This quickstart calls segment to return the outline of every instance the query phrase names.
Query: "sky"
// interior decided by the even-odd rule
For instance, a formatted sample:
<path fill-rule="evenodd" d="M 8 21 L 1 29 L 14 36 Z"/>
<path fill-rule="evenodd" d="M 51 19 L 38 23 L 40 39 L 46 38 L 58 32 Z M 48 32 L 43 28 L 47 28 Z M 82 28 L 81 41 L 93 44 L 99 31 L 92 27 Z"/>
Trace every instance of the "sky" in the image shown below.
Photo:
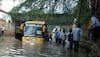
<path fill-rule="evenodd" d="M 7 12 L 11 11 L 12 8 L 17 5 L 20 4 L 20 0 L 15 0 L 15 2 L 12 0 L 3 0 L 0 2 L 1 4 L 0 8 L 5 11 Z"/>
<path fill-rule="evenodd" d="M 23 0 L 14 0 L 16 1 L 10 0 L 1 0 L 0 3 L 0 9 L 5 10 L 3 11 L 9 12 L 16 6 L 20 4 L 22 1 Z M 8 15 L 4 13 L 0 12 L 0 19 L 3 19 L 7 21 L 11 19 L 12 18 Z"/>

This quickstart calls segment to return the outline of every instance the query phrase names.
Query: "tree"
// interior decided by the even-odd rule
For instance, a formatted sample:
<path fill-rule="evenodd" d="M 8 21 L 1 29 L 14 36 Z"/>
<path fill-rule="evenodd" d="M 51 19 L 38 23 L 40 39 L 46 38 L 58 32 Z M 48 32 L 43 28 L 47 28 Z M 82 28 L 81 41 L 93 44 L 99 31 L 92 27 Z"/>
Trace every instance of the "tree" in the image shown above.
<path fill-rule="evenodd" d="M 91 8 L 89 7 L 90 5 L 88 0 L 79 0 L 77 6 L 73 9 L 75 9 L 74 14 L 74 15 L 78 20 L 78 22 L 82 25 L 83 24 L 87 24 L 87 22 L 89 18 L 89 17 L 91 14 Z"/>
<path fill-rule="evenodd" d="M 23 13 L 24 12 L 34 11 L 33 10 L 39 14 L 39 12 L 35 10 L 39 10 L 45 12 L 43 13 L 55 14 L 53 13 L 59 14 L 60 13 L 61 14 L 66 13 L 70 13 L 71 12 L 73 7 L 75 7 L 76 3 L 77 0 L 26 0 L 26 1 L 12 10 L 12 12 L 16 12 L 14 13 L 18 12 L 16 13 L 21 12 Z M 73 6 L 73 4 L 74 4 L 74 5 Z"/>
<path fill-rule="evenodd" d="M 0 9 L 0 13 L 1 12 L 8 14 L 9 14 L 9 13 Z"/>
<path fill-rule="evenodd" d="M 63 22 L 64 22 L 68 20 L 69 21 L 68 19 L 69 17 L 71 21 L 72 21 L 73 18 L 70 18 L 70 17 L 74 17 L 72 16 L 73 12 L 73 6 L 74 8 L 77 3 L 76 0 L 26 0 L 25 2 L 20 5 L 16 7 L 10 12 L 13 17 L 17 17 L 12 19 L 17 19 L 15 18 L 19 19 L 21 18 L 22 19 L 35 19 L 33 18 L 38 16 L 38 18 L 36 18 L 41 20 L 42 16 L 40 19 L 41 14 L 43 14 L 43 16 L 45 15 L 45 18 L 43 17 L 45 19 L 49 20 L 50 19 L 53 23 L 53 21 L 56 22 L 54 21 L 61 22 L 59 20 L 55 20 L 60 18 L 56 18 L 59 17 L 59 13 L 60 14 L 62 14 L 66 15 L 66 19 L 65 17 L 60 20 Z M 53 17 L 46 15 L 45 14 L 56 14 L 54 16 L 57 14 L 58 14 L 58 16 L 55 18 L 56 17 L 51 16 Z M 60 10 L 58 11 L 56 10 L 61 8 L 61 12 Z M 24 17 L 25 18 L 22 17 L 23 15 Z M 74 3 L 74 7 L 73 5 Z M 21 17 L 20 15 L 21 13 Z M 18 18 L 19 16 L 20 18 Z"/>

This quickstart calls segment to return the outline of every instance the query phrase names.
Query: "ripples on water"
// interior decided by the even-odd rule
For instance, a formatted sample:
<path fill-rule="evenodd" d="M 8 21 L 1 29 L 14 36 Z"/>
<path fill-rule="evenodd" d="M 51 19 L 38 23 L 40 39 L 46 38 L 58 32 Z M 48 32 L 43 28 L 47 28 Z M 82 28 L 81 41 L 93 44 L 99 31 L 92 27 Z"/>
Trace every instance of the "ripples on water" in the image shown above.
<path fill-rule="evenodd" d="M 22 42 L 16 41 L 15 42 L 14 41 L 12 45 L 10 45 L 10 47 L 5 46 L 7 47 L 3 49 L 2 50 L 0 57 L 1 56 L 5 56 L 6 57 L 7 54 L 7 56 L 18 57 L 72 57 L 75 56 L 73 57 L 78 57 L 77 53 L 76 55 L 73 55 L 73 52 L 70 50 L 66 48 L 59 44 L 55 44 L 54 42 L 49 42 L 42 44 L 36 44 L 32 45 L 26 44 L 22 44 Z"/>

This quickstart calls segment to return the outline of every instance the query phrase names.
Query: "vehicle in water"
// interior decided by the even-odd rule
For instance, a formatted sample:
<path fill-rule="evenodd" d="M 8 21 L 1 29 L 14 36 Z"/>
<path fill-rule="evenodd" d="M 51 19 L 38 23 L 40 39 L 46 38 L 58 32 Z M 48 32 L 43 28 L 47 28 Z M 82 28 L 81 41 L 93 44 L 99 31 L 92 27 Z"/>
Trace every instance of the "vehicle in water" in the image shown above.
<path fill-rule="evenodd" d="M 24 42 L 31 43 L 29 42 L 38 43 L 44 43 L 45 39 L 43 36 L 47 33 L 47 29 L 46 22 L 44 21 L 26 21 L 23 26 L 22 24 L 20 28 L 22 29 L 20 30 L 23 30 L 22 42 Z"/>

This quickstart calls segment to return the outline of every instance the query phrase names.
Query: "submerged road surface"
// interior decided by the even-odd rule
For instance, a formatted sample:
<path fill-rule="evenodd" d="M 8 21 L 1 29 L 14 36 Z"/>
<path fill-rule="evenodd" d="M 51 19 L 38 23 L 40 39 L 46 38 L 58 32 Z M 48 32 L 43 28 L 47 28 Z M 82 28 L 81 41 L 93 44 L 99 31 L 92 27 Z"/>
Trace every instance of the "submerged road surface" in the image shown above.
<path fill-rule="evenodd" d="M 31 43 L 29 44 L 23 43 L 20 41 L 14 38 L 14 36 L 13 37 L 12 34 L 14 35 L 13 33 L 12 33 L 14 30 L 12 28 L 7 30 L 10 32 L 7 33 L 7 31 L 5 33 L 6 35 L 2 36 L 4 37 L 0 37 L 0 57 L 86 57 L 84 56 L 85 54 L 81 52 L 81 48 L 80 51 L 77 53 L 73 52 L 73 50 L 70 50 L 65 47 L 61 46 L 63 45 L 55 44 L 55 43 L 51 41 L 52 42 L 47 42 L 43 44 L 37 44 Z M 11 36 L 6 36 L 9 34 L 11 34 L 12 35 Z"/>
<path fill-rule="evenodd" d="M 80 53 L 76 53 L 72 51 L 74 50 L 70 50 L 65 47 L 63 47 L 63 46 L 59 44 L 55 44 L 54 42 L 47 42 L 43 44 L 39 44 L 29 43 L 31 44 L 22 43 L 22 42 L 18 40 L 13 37 L 5 37 L 2 39 L 0 39 L 0 57 L 84 57 L 84 54 L 81 53 L 81 49 L 79 52 Z"/>

